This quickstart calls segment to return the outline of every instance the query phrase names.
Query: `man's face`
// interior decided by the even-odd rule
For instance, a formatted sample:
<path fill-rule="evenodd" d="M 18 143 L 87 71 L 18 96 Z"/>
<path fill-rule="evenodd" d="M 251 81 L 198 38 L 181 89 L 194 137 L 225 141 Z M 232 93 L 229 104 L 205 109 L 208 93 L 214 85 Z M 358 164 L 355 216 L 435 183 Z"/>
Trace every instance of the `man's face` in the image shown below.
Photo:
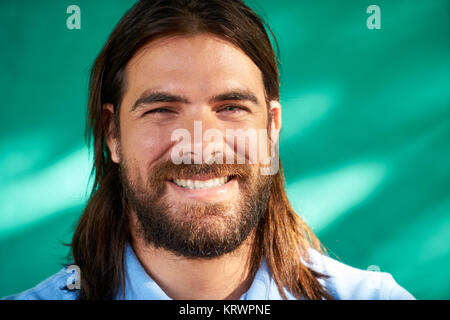
<path fill-rule="evenodd" d="M 238 141 L 226 139 L 227 130 L 268 130 L 268 112 L 261 72 L 248 56 L 230 43 L 211 35 L 162 38 L 152 42 L 142 49 L 131 59 L 126 68 L 126 89 L 120 111 L 120 137 L 106 139 L 114 161 L 120 164 L 122 184 L 129 204 L 137 219 L 140 236 L 149 243 L 169 250 L 176 254 L 193 257 L 209 257 L 221 255 L 236 249 L 255 227 L 266 211 L 271 185 L 271 176 L 260 175 L 258 163 L 250 162 L 249 148 L 245 148 L 240 153 L 234 144 Z M 178 141 L 173 141 L 172 136 L 175 130 L 186 129 L 192 139 L 189 149 L 177 150 L 185 158 L 196 157 L 199 150 L 208 151 L 222 160 L 223 164 L 201 162 L 196 164 L 174 164 L 173 157 Z M 230 153 L 235 155 L 239 153 L 247 159 L 247 164 L 225 164 L 226 158 Z M 223 139 L 203 139 L 203 133 L 209 129 L 214 129 L 223 135 Z M 247 144 L 260 145 L 259 136 L 247 139 Z M 195 139 L 201 122 L 201 139 Z M 194 120 L 197 124 L 197 133 L 194 129 Z M 112 106 L 105 107 L 112 112 Z"/>

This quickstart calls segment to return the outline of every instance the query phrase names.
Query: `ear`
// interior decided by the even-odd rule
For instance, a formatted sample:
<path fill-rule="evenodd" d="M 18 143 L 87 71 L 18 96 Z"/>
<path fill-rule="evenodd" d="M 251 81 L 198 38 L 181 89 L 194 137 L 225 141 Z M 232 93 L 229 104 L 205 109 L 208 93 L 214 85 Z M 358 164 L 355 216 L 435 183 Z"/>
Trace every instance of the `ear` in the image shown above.
<path fill-rule="evenodd" d="M 103 105 L 102 110 L 103 128 L 107 145 L 110 151 L 112 161 L 116 163 L 120 163 L 119 145 L 120 141 L 119 140 L 118 129 L 115 124 L 114 117 L 114 106 L 109 103 Z"/>
<path fill-rule="evenodd" d="M 270 103 L 271 122 L 270 124 L 271 132 L 271 136 L 276 137 L 278 137 L 281 129 L 282 120 L 281 113 L 281 106 L 278 100 L 271 100 Z"/>

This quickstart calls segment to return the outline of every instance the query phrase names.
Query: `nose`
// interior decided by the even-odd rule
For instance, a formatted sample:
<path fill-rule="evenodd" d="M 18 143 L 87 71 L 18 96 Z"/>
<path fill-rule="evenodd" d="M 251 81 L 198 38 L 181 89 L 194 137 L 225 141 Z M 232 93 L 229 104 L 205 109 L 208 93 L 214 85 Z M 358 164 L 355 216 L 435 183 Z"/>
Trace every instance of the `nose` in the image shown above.
<path fill-rule="evenodd" d="M 183 120 L 184 135 L 177 148 L 181 158 L 181 162 L 198 164 L 207 163 L 207 164 L 216 163 L 220 164 L 223 163 L 224 155 L 225 138 L 224 129 L 220 127 L 219 123 L 212 110 L 207 110 L 210 108 L 206 108 L 185 117 Z"/>

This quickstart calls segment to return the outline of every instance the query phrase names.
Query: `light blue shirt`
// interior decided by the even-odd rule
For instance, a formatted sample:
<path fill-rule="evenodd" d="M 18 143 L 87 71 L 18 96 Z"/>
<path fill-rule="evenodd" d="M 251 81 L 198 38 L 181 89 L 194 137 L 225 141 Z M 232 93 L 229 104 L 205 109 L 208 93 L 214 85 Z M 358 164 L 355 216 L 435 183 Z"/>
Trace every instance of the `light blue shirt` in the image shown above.
<path fill-rule="evenodd" d="M 312 262 L 310 266 L 319 272 L 329 275 L 328 279 L 319 281 L 328 289 L 330 294 L 337 299 L 354 300 L 384 300 L 393 299 L 397 300 L 414 299 L 414 297 L 397 283 L 389 273 L 362 270 L 351 267 L 315 251 L 311 251 Z M 167 300 L 171 299 L 146 272 L 137 258 L 131 246 L 127 244 L 125 251 L 125 299 L 138 300 Z M 74 274 L 65 268 L 59 272 L 40 283 L 35 287 L 21 293 L 3 298 L 5 299 L 28 300 L 73 300 L 78 298 L 78 290 L 68 290 L 64 288 L 73 280 Z M 241 300 L 282 300 L 274 280 L 271 275 L 264 259 L 248 291 L 241 296 Z M 292 294 L 286 292 L 288 299 L 296 299 Z M 116 298 L 121 299 L 121 288 Z"/>

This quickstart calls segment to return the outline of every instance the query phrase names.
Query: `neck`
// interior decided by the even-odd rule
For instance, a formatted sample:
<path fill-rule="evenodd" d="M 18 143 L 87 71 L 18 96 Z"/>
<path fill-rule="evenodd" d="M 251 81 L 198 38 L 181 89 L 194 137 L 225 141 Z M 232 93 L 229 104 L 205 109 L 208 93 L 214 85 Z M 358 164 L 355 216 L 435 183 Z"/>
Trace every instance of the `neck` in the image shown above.
<path fill-rule="evenodd" d="M 237 300 L 248 290 L 253 279 L 250 273 L 250 262 L 251 246 L 254 236 L 253 232 L 241 246 L 231 253 L 219 257 L 211 258 L 190 258 L 180 257 L 162 248 L 156 248 L 144 242 L 136 233 L 132 231 L 132 245 L 140 262 L 146 271 L 167 295 L 173 299 L 196 300 Z"/>

